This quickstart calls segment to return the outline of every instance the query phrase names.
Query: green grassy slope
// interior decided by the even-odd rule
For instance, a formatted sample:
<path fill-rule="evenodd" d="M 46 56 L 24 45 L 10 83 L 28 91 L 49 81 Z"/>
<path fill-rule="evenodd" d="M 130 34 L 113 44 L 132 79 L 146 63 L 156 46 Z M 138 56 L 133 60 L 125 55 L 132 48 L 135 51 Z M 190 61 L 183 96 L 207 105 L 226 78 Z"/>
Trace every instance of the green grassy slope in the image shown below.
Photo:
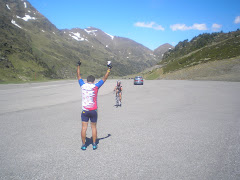
<path fill-rule="evenodd" d="M 98 36 L 90 35 L 82 29 L 60 30 L 58 29 L 32 6 L 29 2 L 18 0 L 2 0 L 0 3 L 0 82 L 15 82 L 41 80 L 71 78 L 76 78 L 76 62 L 82 60 L 82 76 L 85 77 L 91 74 L 98 78 L 104 75 L 106 68 L 106 61 L 111 60 L 114 67 L 111 74 L 114 76 L 121 76 L 139 72 L 157 62 L 155 58 L 150 55 L 151 51 L 147 48 L 131 40 L 118 37 L 113 40 L 107 35 L 99 30 Z M 84 35 L 87 41 L 77 41 L 69 35 L 74 32 L 76 33 L 80 32 L 81 36 Z M 26 21 L 22 18 L 27 15 L 36 18 Z M 105 43 L 109 43 L 109 48 Z M 28 5 L 25 7 L 24 2 Z"/>
<path fill-rule="evenodd" d="M 191 67 L 214 61 L 219 61 L 233 58 L 237 58 L 240 54 L 240 31 L 238 30 L 233 32 L 227 33 L 222 33 L 204 34 L 194 38 L 189 42 L 186 40 L 178 44 L 175 49 L 172 50 L 165 54 L 163 60 L 159 64 L 163 65 L 162 70 L 156 69 L 145 74 L 146 78 L 151 79 L 156 79 L 161 77 L 159 76 L 166 74 L 174 72 Z"/>

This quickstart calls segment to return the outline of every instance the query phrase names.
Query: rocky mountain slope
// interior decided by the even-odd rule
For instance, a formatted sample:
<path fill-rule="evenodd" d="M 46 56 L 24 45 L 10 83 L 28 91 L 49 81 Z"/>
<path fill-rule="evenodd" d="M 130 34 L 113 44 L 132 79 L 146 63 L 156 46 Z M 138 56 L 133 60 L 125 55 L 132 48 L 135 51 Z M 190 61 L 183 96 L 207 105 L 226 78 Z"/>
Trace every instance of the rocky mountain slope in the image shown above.
<path fill-rule="evenodd" d="M 106 61 L 111 60 L 114 67 L 111 75 L 120 76 L 137 73 L 156 64 L 160 59 L 155 55 L 153 51 L 134 41 L 129 39 L 110 35 L 97 28 L 91 27 L 84 29 L 77 28 L 60 30 L 39 12 L 26 0 L 1 0 L 0 3 L 0 75 L 0 82 L 42 80 L 49 79 L 76 78 L 76 62 L 81 59 L 82 63 L 82 72 L 84 78 L 91 73 L 97 77 L 103 76 L 106 68 Z"/>
<path fill-rule="evenodd" d="M 158 59 L 162 60 L 163 57 L 165 52 L 169 51 L 170 50 L 174 49 L 174 46 L 171 45 L 167 43 L 164 44 L 160 46 L 154 50 L 154 54 L 156 55 Z"/>

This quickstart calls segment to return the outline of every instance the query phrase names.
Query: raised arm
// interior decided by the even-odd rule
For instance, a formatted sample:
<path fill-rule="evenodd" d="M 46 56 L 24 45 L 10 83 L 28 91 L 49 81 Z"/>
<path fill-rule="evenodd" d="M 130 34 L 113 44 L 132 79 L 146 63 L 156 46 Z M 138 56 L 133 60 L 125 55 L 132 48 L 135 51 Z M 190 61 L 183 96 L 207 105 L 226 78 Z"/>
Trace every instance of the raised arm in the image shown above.
<path fill-rule="evenodd" d="M 80 67 L 81 63 L 80 61 L 76 64 L 78 64 L 77 69 L 77 76 L 78 80 L 81 79 L 80 71 Z"/>
<path fill-rule="evenodd" d="M 109 75 L 111 70 L 109 68 L 106 73 L 102 79 L 104 82 L 106 81 Z"/>
<path fill-rule="evenodd" d="M 111 62 L 112 61 L 108 61 L 108 66 L 107 64 L 108 68 L 108 69 L 102 80 L 105 82 L 107 79 L 110 73 L 112 67 Z"/>

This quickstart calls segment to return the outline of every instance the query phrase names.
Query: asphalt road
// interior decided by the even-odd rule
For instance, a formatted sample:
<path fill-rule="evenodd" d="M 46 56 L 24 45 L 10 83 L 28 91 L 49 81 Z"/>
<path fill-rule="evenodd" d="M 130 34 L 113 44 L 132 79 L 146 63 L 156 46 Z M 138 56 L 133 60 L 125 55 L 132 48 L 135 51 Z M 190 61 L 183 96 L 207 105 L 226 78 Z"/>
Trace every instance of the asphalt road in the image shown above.
<path fill-rule="evenodd" d="M 86 151 L 81 150 L 81 139 L 80 135 L 81 125 L 80 115 L 81 111 L 81 91 L 77 81 L 65 81 L 31 84 L 9 85 L 0 85 L 0 180 L 55 179 L 133 179 L 174 179 L 178 180 L 183 179 L 205 180 L 214 179 L 240 179 L 240 83 L 228 82 L 188 81 L 145 81 L 144 86 L 134 86 L 132 80 L 123 80 L 123 106 L 118 108 L 114 107 L 114 95 L 112 91 L 116 81 L 108 80 L 100 90 L 98 100 L 99 107 L 98 126 L 98 150 L 92 151 L 92 144 L 88 146 Z M 87 132 L 87 144 L 91 143 L 91 131 L 90 126 Z"/>

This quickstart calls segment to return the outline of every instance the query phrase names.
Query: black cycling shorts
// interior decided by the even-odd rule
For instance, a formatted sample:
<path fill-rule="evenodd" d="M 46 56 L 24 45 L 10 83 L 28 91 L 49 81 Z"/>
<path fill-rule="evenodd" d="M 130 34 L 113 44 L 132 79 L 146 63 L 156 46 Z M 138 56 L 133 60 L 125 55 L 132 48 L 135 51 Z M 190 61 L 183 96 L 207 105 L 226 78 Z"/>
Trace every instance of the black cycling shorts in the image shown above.
<path fill-rule="evenodd" d="M 82 121 L 87 122 L 89 121 L 89 118 L 91 122 L 96 123 L 97 121 L 97 110 L 93 110 L 91 111 L 82 111 L 81 117 L 82 119 Z"/>

